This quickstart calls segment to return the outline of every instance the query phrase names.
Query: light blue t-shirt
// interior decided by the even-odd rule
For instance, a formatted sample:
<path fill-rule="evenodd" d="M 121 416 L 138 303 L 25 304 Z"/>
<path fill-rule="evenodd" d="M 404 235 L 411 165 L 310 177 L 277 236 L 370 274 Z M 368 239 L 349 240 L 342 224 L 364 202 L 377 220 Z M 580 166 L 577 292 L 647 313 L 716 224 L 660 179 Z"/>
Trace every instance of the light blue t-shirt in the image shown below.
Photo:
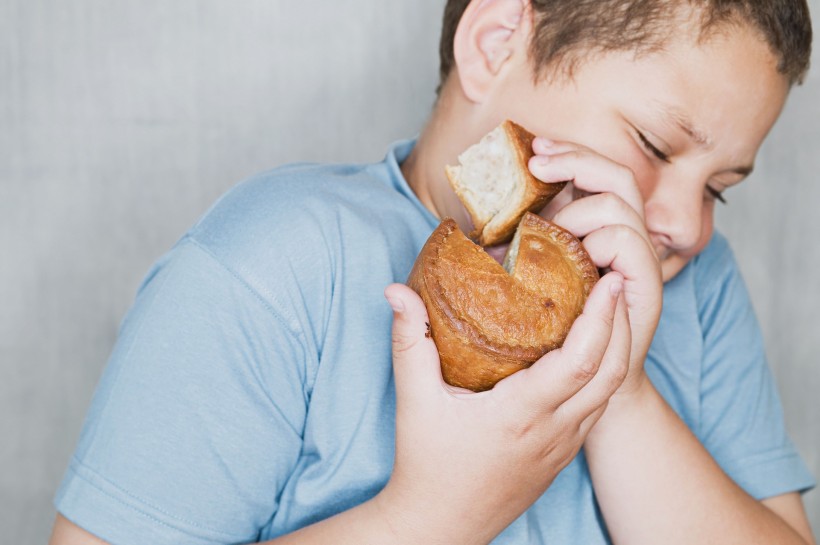
<path fill-rule="evenodd" d="M 371 499 L 390 476 L 394 451 L 394 396 L 390 340 L 391 312 L 382 291 L 389 283 L 405 281 L 419 250 L 438 222 L 411 192 L 398 167 L 413 145 L 406 141 L 393 147 L 384 162 L 367 165 L 294 165 L 257 176 L 226 194 L 150 272 L 139 291 L 93 399 L 80 440 L 55 501 L 59 511 L 76 524 L 114 544 L 226 544 L 271 539 Z M 780 405 L 747 294 L 726 242 L 717 234 L 707 248 L 664 288 L 664 313 L 646 366 L 653 383 L 731 477 L 757 499 L 813 486 L 813 480 L 786 434 Z M 494 542 L 498 544 L 609 543 L 582 452 L 557 478 L 545 494 Z"/>

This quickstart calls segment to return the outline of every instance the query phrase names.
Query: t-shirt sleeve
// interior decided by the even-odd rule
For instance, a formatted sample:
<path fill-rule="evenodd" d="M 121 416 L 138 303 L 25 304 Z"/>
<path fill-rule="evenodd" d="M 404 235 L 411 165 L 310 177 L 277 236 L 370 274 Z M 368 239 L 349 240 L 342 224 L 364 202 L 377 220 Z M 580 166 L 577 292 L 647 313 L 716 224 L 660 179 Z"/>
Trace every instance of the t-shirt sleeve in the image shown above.
<path fill-rule="evenodd" d="M 288 321 L 205 249 L 189 240 L 177 246 L 144 285 L 122 327 L 117 344 L 96 391 L 77 448 L 54 502 L 60 513 L 79 526 L 115 545 L 243 543 L 253 541 L 277 510 L 278 497 L 298 458 L 306 409 L 306 344 Z"/>
<path fill-rule="evenodd" d="M 805 491 L 814 486 L 814 479 L 801 459 L 787 433 L 777 388 L 767 362 L 761 334 L 745 285 L 726 241 L 716 236 L 709 248 L 697 261 L 698 310 L 703 330 L 704 352 L 701 389 L 701 418 L 698 436 L 725 472 L 753 497 L 761 499 L 793 491 Z"/>

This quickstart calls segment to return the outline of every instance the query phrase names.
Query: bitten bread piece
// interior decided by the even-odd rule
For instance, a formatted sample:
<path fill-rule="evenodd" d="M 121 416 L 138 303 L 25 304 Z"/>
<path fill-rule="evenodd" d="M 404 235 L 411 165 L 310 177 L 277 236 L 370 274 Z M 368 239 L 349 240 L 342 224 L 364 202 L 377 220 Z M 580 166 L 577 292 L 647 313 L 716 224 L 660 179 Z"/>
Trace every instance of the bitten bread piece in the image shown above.
<path fill-rule="evenodd" d="M 533 156 L 532 145 L 534 135 L 512 121 L 507 120 L 461 154 L 458 158 L 460 166 L 445 166 L 446 174 L 451 185 L 471 216 L 474 228 L 469 237 L 481 245 L 490 246 L 510 241 L 518 223 L 526 211 L 540 211 L 567 183 L 544 183 L 533 177 L 528 168 L 528 161 Z"/>
<path fill-rule="evenodd" d="M 579 241 L 570 233 L 535 214 L 525 213 L 503 267 L 461 232 L 454 220 L 446 218 L 431 235 L 417 258 L 407 284 L 421 295 L 429 314 L 431 334 L 439 352 L 443 377 L 449 384 L 477 391 L 490 390 L 497 381 L 530 365 L 547 352 L 561 346 L 572 324 L 580 313 L 592 287 L 598 279 L 597 269 Z"/>

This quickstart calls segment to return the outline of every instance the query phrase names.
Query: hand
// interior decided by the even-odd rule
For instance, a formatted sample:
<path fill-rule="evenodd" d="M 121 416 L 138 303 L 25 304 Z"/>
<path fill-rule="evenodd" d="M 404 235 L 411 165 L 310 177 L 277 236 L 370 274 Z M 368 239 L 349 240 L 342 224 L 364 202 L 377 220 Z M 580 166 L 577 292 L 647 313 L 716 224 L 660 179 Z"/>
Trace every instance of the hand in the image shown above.
<path fill-rule="evenodd" d="M 631 170 L 587 148 L 571 143 L 555 143 L 539 138 L 533 142 L 533 150 L 536 154 L 529 163 L 532 174 L 544 182 L 554 182 L 572 179 L 574 188 L 585 194 L 556 211 L 551 219 L 580 238 L 592 259 L 599 268 L 617 271 L 624 276 L 624 292 L 632 335 L 632 345 L 629 373 L 618 394 L 635 392 L 646 380 L 643 365 L 660 317 L 663 290 L 660 263 L 652 247 L 645 224 L 643 200 Z"/>
<path fill-rule="evenodd" d="M 390 285 L 384 292 L 394 310 L 393 337 L 393 360 L 397 402 L 395 467 L 387 485 L 375 500 L 397 536 L 408 536 L 408 543 L 487 543 L 529 507 L 546 490 L 560 470 L 574 458 L 590 430 L 627 373 L 631 340 L 623 288 L 623 277 L 618 273 L 609 273 L 596 284 L 580 317 L 576 320 L 562 348 L 550 352 L 530 367 L 501 380 L 491 391 L 475 393 L 449 386 L 443 382 L 436 346 L 426 335 L 428 317 L 423 303 L 416 293 L 401 284 Z"/>

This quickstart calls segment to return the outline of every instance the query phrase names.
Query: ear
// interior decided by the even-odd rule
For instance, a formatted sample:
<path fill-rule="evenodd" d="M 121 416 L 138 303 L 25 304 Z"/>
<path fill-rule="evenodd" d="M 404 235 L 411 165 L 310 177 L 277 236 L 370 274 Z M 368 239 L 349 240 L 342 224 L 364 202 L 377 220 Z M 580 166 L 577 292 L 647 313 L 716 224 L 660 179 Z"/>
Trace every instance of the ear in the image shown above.
<path fill-rule="evenodd" d="M 523 23 L 530 12 L 529 0 L 472 0 L 463 14 L 456 31 L 453 46 L 455 65 L 463 92 L 468 99 L 477 103 L 482 102 L 505 66 L 517 50 L 526 53 L 526 43 Z"/>

